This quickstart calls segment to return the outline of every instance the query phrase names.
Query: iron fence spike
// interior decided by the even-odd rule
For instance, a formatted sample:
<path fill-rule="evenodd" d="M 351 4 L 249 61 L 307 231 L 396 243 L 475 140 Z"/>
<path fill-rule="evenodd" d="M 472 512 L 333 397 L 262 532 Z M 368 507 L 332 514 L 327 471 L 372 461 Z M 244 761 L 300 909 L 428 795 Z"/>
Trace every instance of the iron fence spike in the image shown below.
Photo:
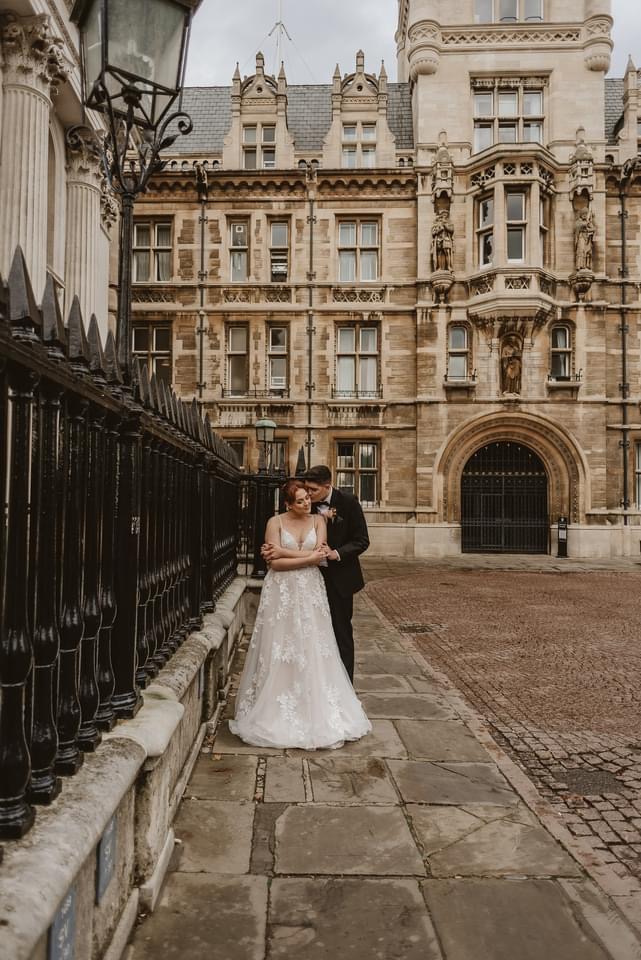
<path fill-rule="evenodd" d="M 53 277 L 48 273 L 44 291 L 42 307 L 43 332 L 43 341 L 47 346 L 50 357 L 57 359 L 64 359 L 66 355 L 66 335 L 61 311 Z"/>
<path fill-rule="evenodd" d="M 74 296 L 68 318 L 67 327 L 68 354 L 70 361 L 79 368 L 88 370 L 90 367 L 90 353 L 79 301 L 78 297 Z"/>
<path fill-rule="evenodd" d="M 15 252 L 8 277 L 9 303 L 8 319 L 14 333 L 17 338 L 35 341 L 39 341 L 41 337 L 41 317 L 35 298 L 28 270 L 22 249 L 19 245 Z"/>
<path fill-rule="evenodd" d="M 107 382 L 116 385 L 120 385 L 124 382 L 117 358 L 117 350 L 114 336 L 109 330 L 105 343 L 104 355 L 105 365 L 105 371 Z"/>

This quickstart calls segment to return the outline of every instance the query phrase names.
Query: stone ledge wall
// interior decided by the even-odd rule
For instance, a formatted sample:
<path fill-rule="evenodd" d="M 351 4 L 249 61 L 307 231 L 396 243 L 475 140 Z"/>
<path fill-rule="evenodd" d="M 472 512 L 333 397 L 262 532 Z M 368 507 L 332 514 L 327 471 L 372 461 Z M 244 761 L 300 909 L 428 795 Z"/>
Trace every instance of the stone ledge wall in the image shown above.
<path fill-rule="evenodd" d="M 74 943 L 75 960 L 119 960 L 139 910 L 154 909 L 174 845 L 172 823 L 205 734 L 206 724 L 216 721 L 227 696 L 230 681 L 229 670 L 238 640 L 253 624 L 260 585 L 239 576 L 221 597 L 213 614 L 205 616 L 202 629 L 190 635 L 152 684 L 143 693 L 144 705 L 134 719 L 117 724 L 94 755 L 88 755 L 78 775 L 64 782 L 62 793 L 50 807 L 40 808 L 36 824 L 23 840 L 5 844 L 0 873 L 0 955 L 15 960 L 46 960 L 52 924 L 64 903 L 69 907 L 60 936 Z M 97 853 L 101 838 L 115 816 L 111 878 L 97 902 Z"/>

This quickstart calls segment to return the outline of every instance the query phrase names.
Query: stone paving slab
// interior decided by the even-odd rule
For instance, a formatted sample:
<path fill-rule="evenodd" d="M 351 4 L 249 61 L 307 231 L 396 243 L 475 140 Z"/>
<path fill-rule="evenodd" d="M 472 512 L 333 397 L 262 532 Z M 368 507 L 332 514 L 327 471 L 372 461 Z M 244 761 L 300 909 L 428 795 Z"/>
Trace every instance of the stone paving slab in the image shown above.
<path fill-rule="evenodd" d="M 434 804 L 498 803 L 508 806 L 518 803 L 518 797 L 493 764 L 479 763 L 436 763 L 412 761 L 390 760 L 388 765 L 404 801 Z"/>
<path fill-rule="evenodd" d="M 223 754 L 231 754 L 259 756 L 266 756 L 281 755 L 282 751 L 275 748 L 259 747 L 246 744 L 241 740 L 230 732 L 227 722 L 222 722 L 218 728 L 214 742 L 213 752 Z"/>
<path fill-rule="evenodd" d="M 425 868 L 402 812 L 397 808 L 386 806 L 329 806 L 316 804 L 304 806 L 290 806 L 276 823 L 276 872 L 282 874 L 411 875 L 425 876 Z"/>
<path fill-rule="evenodd" d="M 446 721 L 434 720 L 420 721 L 398 719 L 395 724 L 396 728 L 412 759 L 423 759 L 437 761 L 467 761 L 490 762 L 490 756 L 464 724 L 460 721 Z"/>
<path fill-rule="evenodd" d="M 425 694 L 414 694 L 390 693 L 386 694 L 368 693 L 362 695 L 361 700 L 369 718 L 412 719 L 435 719 L 443 720 L 456 718 L 456 712 L 439 697 Z"/>
<path fill-rule="evenodd" d="M 186 795 L 191 799 L 232 800 L 253 800 L 255 791 L 257 758 L 249 756 L 220 755 L 205 754 L 198 759 L 191 777 Z"/>
<path fill-rule="evenodd" d="M 347 743 L 340 750 L 340 756 L 372 756 L 382 758 L 405 758 L 409 755 L 391 720 L 383 719 L 372 719 L 372 732 L 360 740 Z M 318 751 L 319 756 L 326 753 Z"/>
<path fill-rule="evenodd" d="M 249 869 L 254 813 L 254 803 L 235 803 L 222 801 L 186 800 L 181 805 L 175 824 L 176 837 L 182 842 L 179 854 L 179 870 L 183 872 L 195 872 L 237 874 L 246 873 Z"/>
<path fill-rule="evenodd" d="M 265 802 L 304 802 L 306 798 L 305 783 L 303 765 L 304 759 L 295 757 L 268 757 L 266 765 L 265 787 L 264 798 Z"/>
<path fill-rule="evenodd" d="M 405 879 L 277 879 L 272 882 L 268 932 L 270 960 L 392 960 L 442 960 L 442 955 L 416 881 Z"/>
<path fill-rule="evenodd" d="M 385 692 L 412 691 L 410 685 L 407 679 L 403 677 L 391 674 L 373 674 L 358 676 L 355 679 L 355 687 L 356 691 L 359 695 L 366 692 Z"/>
<path fill-rule="evenodd" d="M 396 673 L 402 676 L 407 676 L 415 674 L 418 668 L 416 663 L 409 655 L 397 653 L 374 653 L 361 655 L 356 654 L 356 672 L 364 675 L 369 674 Z"/>
<path fill-rule="evenodd" d="M 448 960 L 607 960 L 608 956 L 592 931 L 583 928 L 576 919 L 572 907 L 559 884 L 550 880 L 500 880 L 487 878 L 482 880 L 429 880 L 423 883 L 424 896 Z"/>
<path fill-rule="evenodd" d="M 389 776 L 384 762 L 378 758 L 335 757 L 329 758 L 309 758 L 308 767 L 312 785 L 313 797 L 315 802 L 378 803 L 399 804 L 399 798 Z"/>
<path fill-rule="evenodd" d="M 265 953 L 265 918 L 267 907 L 267 879 L 263 877 L 223 877 L 201 874 L 174 873 L 169 877 L 151 922 L 145 924 L 137 933 L 134 945 L 129 951 L 127 960 L 205 960 L 263 960 Z"/>
<path fill-rule="evenodd" d="M 581 873 L 576 863 L 522 805 L 516 810 L 495 805 L 474 805 L 465 810 L 458 807 L 427 807 L 408 805 L 407 809 L 417 836 L 428 858 L 431 875 L 435 877 L 478 876 L 525 876 L 544 877 L 551 876 L 578 877 Z"/>

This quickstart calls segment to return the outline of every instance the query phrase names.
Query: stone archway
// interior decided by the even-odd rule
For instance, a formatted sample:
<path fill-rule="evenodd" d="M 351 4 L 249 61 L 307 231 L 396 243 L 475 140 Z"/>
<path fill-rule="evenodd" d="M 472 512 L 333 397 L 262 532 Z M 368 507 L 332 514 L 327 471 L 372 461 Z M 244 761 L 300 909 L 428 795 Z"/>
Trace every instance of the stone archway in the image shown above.
<path fill-rule="evenodd" d="M 462 424 L 447 441 L 437 462 L 437 502 L 442 503 L 442 519 L 447 522 L 461 523 L 461 480 L 465 465 L 477 450 L 492 442 L 509 441 L 521 444 L 530 449 L 541 459 L 547 471 L 549 515 L 551 523 L 559 516 L 568 516 L 573 523 L 583 522 L 589 498 L 589 480 L 584 460 L 576 444 L 565 430 L 547 419 L 523 413 L 509 413 L 502 415 L 490 414 Z"/>

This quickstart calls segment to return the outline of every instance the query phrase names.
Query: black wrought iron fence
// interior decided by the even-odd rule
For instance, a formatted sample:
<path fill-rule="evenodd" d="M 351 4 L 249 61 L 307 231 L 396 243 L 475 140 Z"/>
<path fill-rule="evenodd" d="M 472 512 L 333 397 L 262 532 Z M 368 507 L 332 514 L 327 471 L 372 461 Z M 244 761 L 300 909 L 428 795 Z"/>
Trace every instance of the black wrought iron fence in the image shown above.
<path fill-rule="evenodd" d="M 215 434 L 207 417 L 202 418 L 195 403 L 185 403 L 143 366 L 135 365 L 131 389 L 124 389 L 111 334 L 103 347 L 94 316 L 86 332 L 76 299 L 64 328 L 52 278 L 48 280 L 41 310 L 36 306 L 22 252 L 17 250 L 6 288 L 0 282 L 0 479 L 3 509 L 0 539 L 0 838 L 21 837 L 34 823 L 33 803 L 49 803 L 60 791 L 60 775 L 72 775 L 117 719 L 134 716 L 141 703 L 141 689 L 155 676 L 236 574 L 240 476 L 234 452 Z"/>
<path fill-rule="evenodd" d="M 265 562 L 259 553 L 264 540 L 265 529 L 268 519 L 279 511 L 279 489 L 286 478 L 284 474 L 266 472 L 249 475 L 244 475 L 241 480 L 240 495 L 238 539 L 238 556 L 239 572 L 249 576 L 263 577 L 267 570 Z"/>

